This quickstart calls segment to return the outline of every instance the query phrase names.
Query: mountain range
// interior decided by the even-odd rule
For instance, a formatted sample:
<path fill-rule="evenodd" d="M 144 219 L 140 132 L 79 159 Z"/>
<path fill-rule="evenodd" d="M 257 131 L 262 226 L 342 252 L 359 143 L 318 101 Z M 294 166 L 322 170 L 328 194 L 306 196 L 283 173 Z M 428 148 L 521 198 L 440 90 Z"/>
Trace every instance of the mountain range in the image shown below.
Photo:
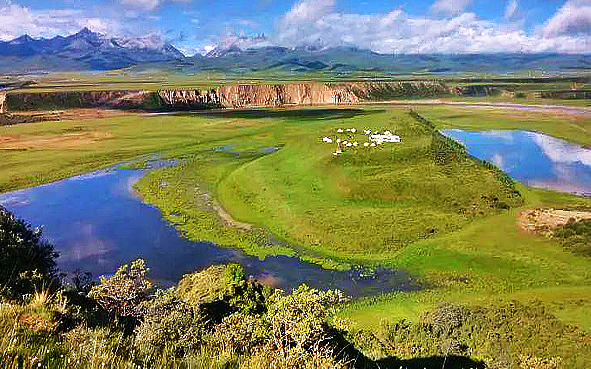
<path fill-rule="evenodd" d="M 356 71 L 402 73 L 492 72 L 543 70 L 591 70 L 591 55 L 571 54 L 523 54 L 519 53 L 503 54 L 381 54 L 353 47 L 308 47 L 290 48 L 274 46 L 261 34 L 225 40 L 207 54 L 188 57 L 158 36 L 149 36 L 141 38 L 111 38 L 85 28 L 77 33 L 66 37 L 59 36 L 49 39 L 35 39 L 25 35 L 10 41 L 0 42 L 0 72 L 8 74 L 62 71 L 114 70 L 132 67 L 137 69 L 154 68 L 172 71 L 252 72 L 257 71 L 320 72 L 343 72 Z"/>
<path fill-rule="evenodd" d="M 35 39 L 27 35 L 21 36 L 13 40 L 5 42 L 0 42 L 0 70 L 7 72 L 61 71 L 82 70 L 109 70 L 120 69 L 144 63 L 182 60 L 186 58 L 181 52 L 171 45 L 162 41 L 159 36 L 150 36 L 142 38 L 110 38 L 98 33 L 92 32 L 87 27 L 76 33 L 67 37 L 59 36 L 49 39 Z"/>

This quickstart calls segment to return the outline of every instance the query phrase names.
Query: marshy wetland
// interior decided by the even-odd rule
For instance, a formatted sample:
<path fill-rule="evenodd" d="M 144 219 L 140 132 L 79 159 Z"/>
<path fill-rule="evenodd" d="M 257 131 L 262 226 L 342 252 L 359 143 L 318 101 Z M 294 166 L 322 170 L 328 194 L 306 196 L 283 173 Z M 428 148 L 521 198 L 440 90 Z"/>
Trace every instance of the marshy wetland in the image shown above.
<path fill-rule="evenodd" d="M 441 349 L 420 326 L 447 303 L 462 307 L 458 313 L 467 323 L 487 327 L 490 315 L 515 312 L 502 328 L 495 328 L 506 342 L 485 344 L 477 335 L 460 338 L 470 349 L 454 353 L 490 363 L 507 354 L 513 362 L 526 362 L 522 357 L 558 360 L 567 367 L 584 367 L 590 362 L 591 258 L 567 249 L 559 239 L 535 231 L 527 232 L 516 225 L 521 213 L 535 209 L 591 209 L 590 197 L 536 189 L 499 161 L 482 156 L 498 168 L 479 160 L 466 135 L 455 142 L 459 130 L 521 129 L 532 133 L 498 131 L 518 142 L 522 134 L 561 148 L 558 155 L 587 157 L 588 152 L 552 137 L 559 137 L 587 147 L 591 145 L 591 118 L 585 114 L 565 116 L 528 111 L 490 111 L 476 107 L 384 106 L 357 107 L 237 110 L 158 115 L 144 114 L 21 124 L 0 128 L 0 187 L 5 193 L 1 203 L 36 226 L 46 222 L 44 232 L 56 246 L 84 244 L 85 248 L 63 248 L 60 257 L 73 267 L 83 267 L 85 256 L 112 272 L 116 265 L 128 263 L 152 247 L 153 259 L 146 258 L 157 280 L 176 281 L 181 275 L 217 263 L 235 262 L 243 265 L 246 272 L 264 279 L 265 268 L 276 268 L 278 272 L 316 279 L 323 288 L 322 275 L 313 271 L 325 270 L 329 279 L 353 267 L 377 270 L 378 282 L 384 278 L 383 270 L 401 270 L 388 276 L 410 288 L 385 287 L 342 305 L 338 317 L 348 321 L 353 332 L 372 332 L 384 342 L 397 343 L 390 348 L 364 345 L 361 338 L 356 342 L 368 357 L 428 357 L 441 355 Z M 148 170 L 123 169 L 80 180 L 74 178 L 46 186 L 10 192 L 16 189 L 60 180 L 152 155 L 168 158 L 184 157 L 177 165 L 152 168 Z M 400 137 L 400 142 L 364 147 L 364 130 L 389 131 Z M 518 321 L 532 322 L 519 333 L 534 331 L 534 326 L 546 328 L 531 340 L 511 333 Z M 566 191 L 587 192 L 586 174 L 574 176 L 585 184 L 565 186 Z M 334 155 L 337 138 L 358 143 Z M 57 200 L 51 193 L 69 185 L 70 195 Z M 101 227 L 118 236 L 107 243 L 101 235 Z M 532 168 L 544 174 L 552 170 L 538 161 Z M 584 159 L 572 161 L 577 174 L 585 164 Z M 95 218 L 106 221 L 94 226 L 84 223 Z M 67 229 L 52 231 L 51 221 Z M 70 203 L 66 210 L 54 208 L 59 203 Z M 70 223 L 57 220 L 61 210 Z M 306 278 L 293 278 L 292 284 L 307 282 Z M 325 136 L 335 140 L 332 144 L 322 141 Z M 520 160 L 513 166 L 528 169 Z M 166 237 L 174 242 L 153 242 Z M 325 287 L 345 288 L 336 283 Z M 534 148 L 520 143 L 522 149 Z"/>

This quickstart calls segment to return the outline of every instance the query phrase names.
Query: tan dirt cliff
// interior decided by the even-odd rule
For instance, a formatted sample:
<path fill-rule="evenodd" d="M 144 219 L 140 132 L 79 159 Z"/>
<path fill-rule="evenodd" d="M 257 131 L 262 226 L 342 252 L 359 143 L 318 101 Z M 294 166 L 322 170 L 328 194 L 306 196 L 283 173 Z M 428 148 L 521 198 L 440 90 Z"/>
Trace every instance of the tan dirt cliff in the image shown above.
<path fill-rule="evenodd" d="M 6 93 L 4 92 L 0 92 L 0 114 L 6 113 L 5 112 L 5 107 Z"/>
<path fill-rule="evenodd" d="M 213 108 L 254 108 L 317 105 L 345 105 L 354 104 L 364 101 L 381 101 L 401 99 L 488 93 L 493 89 L 489 86 L 471 86 L 467 88 L 450 87 L 438 81 L 398 81 L 394 82 L 326 83 L 239 85 L 225 85 L 206 90 L 118 91 L 47 92 L 29 93 L 9 93 L 5 96 L 4 111 L 15 111 L 104 107 L 153 111 L 195 110 Z"/>
<path fill-rule="evenodd" d="M 161 98 L 167 105 L 184 104 L 200 104 L 231 108 L 277 107 L 285 106 L 340 104 L 348 104 L 357 103 L 359 99 L 348 86 L 316 83 L 314 84 L 258 85 L 245 85 L 223 86 L 210 90 L 203 91 L 197 90 L 190 91 L 176 90 L 165 90 L 157 92 Z"/>

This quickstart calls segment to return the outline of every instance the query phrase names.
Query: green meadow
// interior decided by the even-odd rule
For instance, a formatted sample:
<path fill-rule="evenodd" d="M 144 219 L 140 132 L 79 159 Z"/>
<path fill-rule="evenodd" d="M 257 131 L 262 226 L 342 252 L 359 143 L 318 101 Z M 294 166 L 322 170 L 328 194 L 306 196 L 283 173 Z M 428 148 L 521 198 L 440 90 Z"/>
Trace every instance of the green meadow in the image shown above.
<path fill-rule="evenodd" d="M 126 162 L 140 164 L 152 156 L 185 158 L 177 167 L 151 169 L 137 186 L 145 202 L 161 209 L 166 219 L 191 239 L 210 241 L 223 246 L 238 246 L 261 258 L 272 255 L 296 256 L 333 268 L 347 268 L 352 265 L 404 269 L 426 285 L 423 291 L 387 293 L 355 300 L 343 306 L 338 317 L 347 319 L 356 329 L 391 334 L 391 341 L 411 328 L 387 326 L 403 320 L 418 325 L 426 315 L 446 303 L 464 306 L 489 306 L 505 311 L 507 302 L 516 301 L 512 307 L 540 322 L 555 345 L 546 351 L 534 344 L 535 338 L 523 343 L 523 352 L 533 357 L 561 356 L 569 367 L 585 367 L 590 361 L 562 357 L 577 352 L 561 351 L 572 337 L 561 333 L 567 325 L 580 332 L 591 333 L 591 258 L 568 250 L 558 240 L 520 230 L 515 221 L 520 212 L 534 208 L 591 207 L 591 198 L 531 189 L 465 153 L 463 148 L 437 133 L 437 128 L 450 127 L 473 131 L 506 128 L 536 131 L 591 146 L 591 120 L 589 116 L 438 106 L 403 107 L 381 106 L 368 107 L 282 109 L 208 112 L 189 114 L 136 114 L 110 118 L 24 124 L 0 127 L 0 189 L 4 191 L 48 182 Z M 363 130 L 390 131 L 401 138 L 400 143 L 365 148 Z M 322 142 L 324 136 L 359 143 L 334 156 L 336 145 Z M 395 352 L 401 357 L 413 357 L 410 352 Z M 473 355 L 483 359 L 493 351 Z M 355 128 L 355 133 L 337 130 Z M 543 306 L 533 312 L 526 309 Z"/>

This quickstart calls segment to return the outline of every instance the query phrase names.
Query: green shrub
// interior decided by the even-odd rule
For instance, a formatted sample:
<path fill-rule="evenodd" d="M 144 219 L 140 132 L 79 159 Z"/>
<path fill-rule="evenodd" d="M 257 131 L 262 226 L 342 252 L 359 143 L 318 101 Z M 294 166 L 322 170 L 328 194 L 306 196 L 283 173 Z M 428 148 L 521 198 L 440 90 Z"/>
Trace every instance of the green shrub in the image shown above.
<path fill-rule="evenodd" d="M 129 368 L 129 362 L 133 357 L 133 351 L 129 349 L 132 347 L 132 338 L 126 335 L 122 331 L 105 327 L 90 329 L 82 327 L 78 327 L 67 332 L 62 335 L 63 341 L 61 346 L 67 349 L 64 358 L 64 365 L 54 367 L 63 368 Z"/>
<path fill-rule="evenodd" d="M 240 266 L 214 266 L 202 272 L 186 276 L 178 287 L 152 292 L 152 286 L 146 278 L 147 268 L 141 259 L 129 265 L 124 265 L 111 276 L 103 276 L 99 285 L 93 287 L 87 297 L 83 291 L 68 290 L 53 297 L 34 299 L 26 304 L 0 304 L 0 367 L 47 367 L 100 368 L 104 367 L 123 368 L 134 367 L 257 368 L 345 368 L 354 359 L 365 364 L 371 362 L 345 339 L 344 333 L 327 322 L 334 316 L 335 305 L 345 300 L 340 292 L 323 292 L 303 286 L 289 295 L 263 287 L 254 281 L 246 279 Z"/>
<path fill-rule="evenodd" d="M 160 357 L 181 358 L 198 351 L 202 343 L 206 325 L 203 317 L 198 307 L 187 304 L 176 297 L 171 289 L 167 291 L 159 291 L 154 299 L 143 304 L 144 314 L 143 321 L 140 326 L 136 328 L 135 344 L 139 351 L 142 358 L 145 362 L 152 362 Z"/>
<path fill-rule="evenodd" d="M 201 272 L 187 275 L 180 281 L 176 290 L 180 299 L 192 305 L 202 305 L 206 310 L 209 306 L 216 317 L 212 316 L 215 322 L 220 322 L 222 318 L 236 311 L 255 314 L 260 314 L 266 311 L 267 299 L 273 291 L 255 281 L 245 279 L 242 268 L 238 265 L 231 265 L 224 266 L 212 266 Z"/>
<path fill-rule="evenodd" d="M 25 294 L 30 294 L 43 289 L 55 290 L 59 285 L 55 260 L 58 255 L 54 250 L 52 245 L 42 239 L 41 231 L 37 229 L 31 229 L 31 225 L 22 220 L 17 218 L 4 207 L 0 206 L 0 272 L 0 296 L 11 299 L 21 298 Z"/>
<path fill-rule="evenodd" d="M 152 284 L 146 277 L 148 270 L 143 260 L 139 259 L 131 264 L 131 267 L 125 265 L 121 267 L 111 276 L 101 276 L 99 285 L 92 287 L 89 296 L 95 300 L 112 316 L 116 318 L 125 317 L 129 317 L 138 319 L 142 317 L 142 310 L 139 305 L 148 299 L 153 290 Z"/>
<path fill-rule="evenodd" d="M 591 219 L 585 219 L 577 221 L 571 218 L 566 224 L 557 226 L 553 233 L 553 236 L 560 241 L 565 249 L 576 254 L 587 256 L 591 256 Z"/>
<path fill-rule="evenodd" d="M 266 346 L 260 349 L 255 351 L 241 367 L 247 369 L 289 369 L 293 368 L 308 369 L 333 369 L 348 368 L 348 362 L 336 359 L 333 350 L 325 346 L 317 344 L 307 350 L 299 346 L 291 347 L 279 353 L 270 346 Z"/>
<path fill-rule="evenodd" d="M 220 351 L 230 355 L 243 355 L 248 354 L 258 347 L 262 347 L 268 342 L 270 329 L 268 322 L 260 317 L 254 316 L 240 312 L 237 312 L 223 319 L 221 323 L 216 326 L 214 331 L 209 338 L 209 343 Z"/>
<path fill-rule="evenodd" d="M 312 348 L 318 343 L 328 343 L 330 328 L 326 320 L 333 315 L 336 304 L 344 301 L 343 295 L 337 291 L 319 291 L 302 285 L 290 294 L 285 296 L 275 295 L 267 313 L 271 330 L 271 340 L 279 355 L 286 355 L 290 348 L 299 347 L 306 350 Z"/>
<path fill-rule="evenodd" d="M 547 312 L 544 306 L 535 302 L 526 304 L 514 301 L 481 306 L 462 306 L 447 304 L 423 315 L 419 321 L 414 323 L 403 320 L 387 324 L 382 334 L 391 349 L 389 355 L 404 358 L 429 357 L 457 355 L 466 356 L 485 361 L 488 368 L 518 367 L 522 363 L 535 361 L 544 362 L 564 362 L 566 367 L 579 367 L 578 356 L 591 350 L 591 336 L 571 326 L 566 325 Z"/>

